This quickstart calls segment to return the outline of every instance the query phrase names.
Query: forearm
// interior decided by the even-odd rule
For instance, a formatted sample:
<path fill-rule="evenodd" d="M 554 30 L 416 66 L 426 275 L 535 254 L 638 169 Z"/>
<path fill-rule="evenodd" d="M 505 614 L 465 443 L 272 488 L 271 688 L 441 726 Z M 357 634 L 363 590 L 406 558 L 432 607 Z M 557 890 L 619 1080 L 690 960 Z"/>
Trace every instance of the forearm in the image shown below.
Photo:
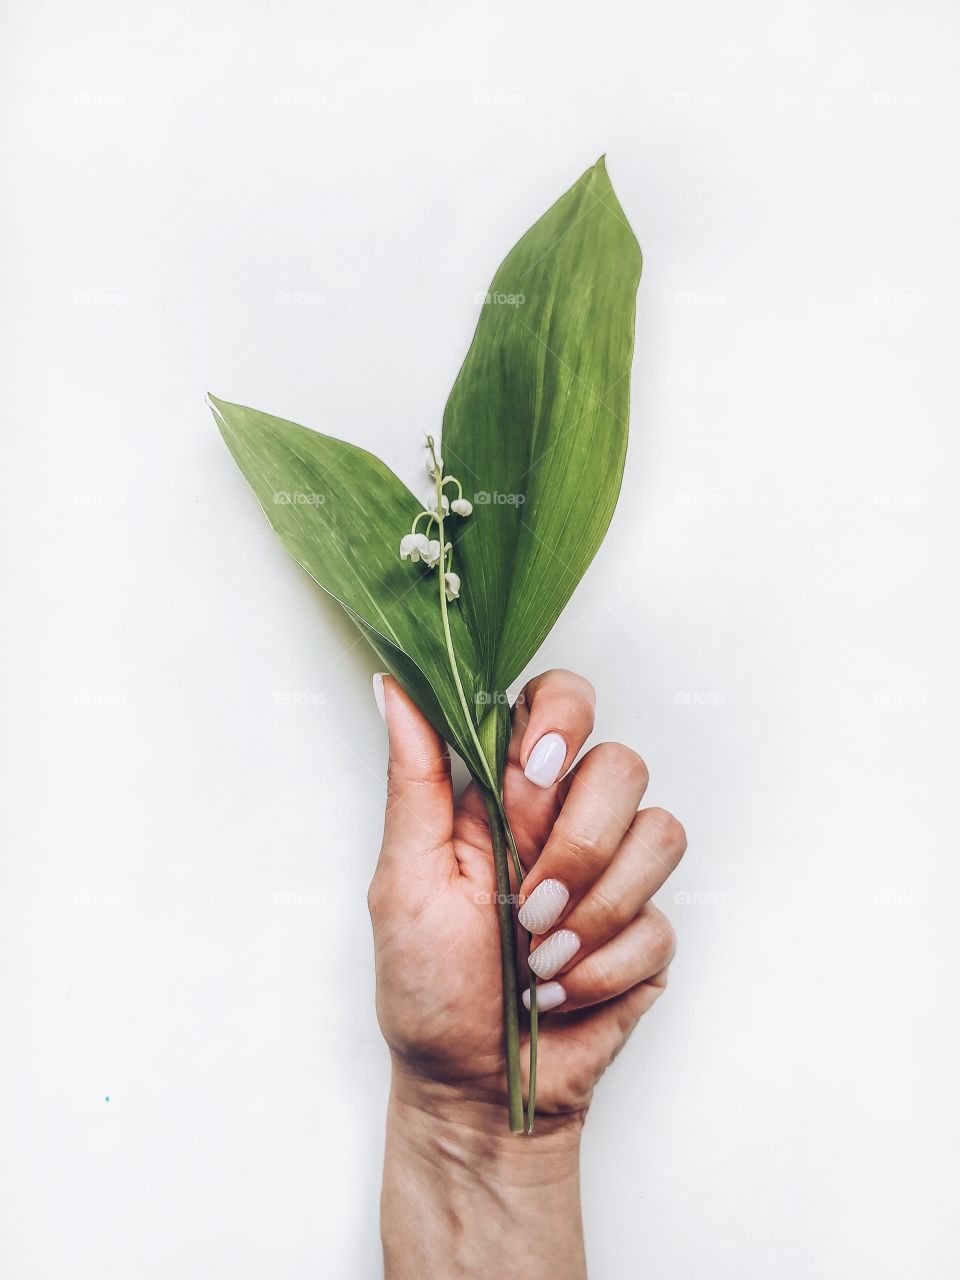
<path fill-rule="evenodd" d="M 460 1090 L 415 1082 L 395 1070 L 388 1115 L 381 1216 L 386 1280 L 444 1280 L 496 1275 L 501 1280 L 549 1278 L 553 1280 L 582 1280 L 586 1276 L 580 1207 L 579 1154 L 581 1118 L 538 1118 L 537 1132 L 530 1136 L 509 1134 L 505 1128 L 502 1105 L 465 1099 Z"/>

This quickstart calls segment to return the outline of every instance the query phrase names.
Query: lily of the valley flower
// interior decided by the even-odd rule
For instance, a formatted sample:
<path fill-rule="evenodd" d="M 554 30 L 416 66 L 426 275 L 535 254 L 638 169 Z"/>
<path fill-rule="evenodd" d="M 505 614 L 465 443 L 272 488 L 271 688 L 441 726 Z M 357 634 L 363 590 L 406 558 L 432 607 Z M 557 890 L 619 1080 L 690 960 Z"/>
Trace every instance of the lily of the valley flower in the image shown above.
<path fill-rule="evenodd" d="M 401 538 L 401 559 L 406 559 L 416 564 L 421 558 L 425 560 L 430 548 L 430 541 L 425 534 L 407 534 L 406 538 Z"/>
<path fill-rule="evenodd" d="M 443 459 L 437 451 L 433 438 L 428 436 L 426 471 L 434 479 L 434 493 L 427 506 L 417 515 L 410 532 L 400 540 L 400 557 L 415 563 L 421 562 L 431 570 L 439 566 L 443 581 L 445 601 L 450 602 L 460 597 L 460 576 L 451 570 L 453 545 L 443 537 L 445 518 L 452 512 L 462 517 L 469 516 L 473 510 L 472 502 L 464 498 L 462 485 L 456 477 L 443 475 Z M 442 491 L 448 483 L 456 486 L 457 497 L 453 501 Z M 417 531 L 422 520 L 426 521 L 423 533 Z M 435 532 L 442 537 L 430 538 L 431 532 Z"/>

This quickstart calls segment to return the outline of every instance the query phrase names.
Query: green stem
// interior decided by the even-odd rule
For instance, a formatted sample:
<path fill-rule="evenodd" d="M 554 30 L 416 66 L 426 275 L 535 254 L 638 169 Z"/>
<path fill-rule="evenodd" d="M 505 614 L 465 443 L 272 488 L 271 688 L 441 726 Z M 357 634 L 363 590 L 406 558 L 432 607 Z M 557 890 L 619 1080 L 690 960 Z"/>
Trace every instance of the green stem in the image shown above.
<path fill-rule="evenodd" d="M 537 990 L 537 977 L 531 970 L 530 979 L 530 1003 L 529 1078 L 527 1108 L 527 1133 L 532 1134 L 534 1130 L 536 1103 L 538 1025 Z"/>
<path fill-rule="evenodd" d="M 471 741 L 486 776 L 488 787 L 484 792 L 493 848 L 498 897 L 498 917 L 500 933 L 509 1119 L 511 1132 L 522 1132 L 524 1127 L 522 1093 L 519 1062 L 519 1024 L 514 924 L 511 903 L 510 873 L 504 841 L 506 835 L 518 889 L 524 874 L 515 839 L 504 806 L 500 783 L 480 741 L 461 678 L 450 627 L 445 580 L 447 561 L 442 496 L 443 479 L 432 437 L 427 437 L 434 463 L 436 506 L 435 519 L 441 551 L 438 574 L 441 615 L 448 660 Z M 527 1109 L 527 1132 L 532 1134 L 535 1114 L 537 1055 L 537 1025 L 536 978 L 531 972 L 530 998 L 529 1087 Z"/>
<path fill-rule="evenodd" d="M 507 1082 L 509 1125 L 511 1132 L 524 1132 L 523 1102 L 519 1050 L 519 1019 L 517 1003 L 517 981 L 514 922 L 510 899 L 510 876 L 502 825 L 495 798 L 484 790 L 484 796 L 491 836 L 496 876 L 498 920 L 500 931 L 505 1053 Z"/>
<path fill-rule="evenodd" d="M 497 798 L 498 804 L 503 822 L 512 860 L 514 871 L 517 878 L 518 888 L 525 875 L 519 856 L 515 839 L 504 808 L 502 797 L 498 791 Z"/>
<path fill-rule="evenodd" d="M 446 562 L 444 521 L 441 502 L 441 487 L 440 468 L 436 467 L 435 485 L 437 510 L 434 518 L 438 527 L 438 537 L 441 549 L 441 557 L 438 575 L 441 614 L 445 643 L 448 659 L 469 734 L 478 758 L 483 767 L 490 790 L 499 799 L 499 786 L 478 737 L 460 675 L 450 628 L 444 574 Z M 428 437 L 430 447 L 434 457 L 433 439 Z"/>

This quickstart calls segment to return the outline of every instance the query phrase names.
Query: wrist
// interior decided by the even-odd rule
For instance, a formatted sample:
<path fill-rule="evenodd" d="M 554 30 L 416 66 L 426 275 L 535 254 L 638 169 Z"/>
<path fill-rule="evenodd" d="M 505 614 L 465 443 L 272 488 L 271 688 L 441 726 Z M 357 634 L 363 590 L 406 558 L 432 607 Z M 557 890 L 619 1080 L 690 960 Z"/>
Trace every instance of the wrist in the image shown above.
<path fill-rule="evenodd" d="M 516 1169 L 516 1178 L 523 1179 L 522 1169 L 540 1168 L 544 1171 L 531 1176 L 544 1177 L 566 1173 L 570 1166 L 578 1164 L 581 1133 L 586 1111 L 569 1112 L 557 1115 L 537 1112 L 534 1134 L 518 1134 L 509 1132 L 502 1099 L 488 1097 L 482 1089 L 426 1079 L 395 1061 L 392 1073 L 388 1123 L 409 1141 L 425 1148 L 436 1145 L 453 1155 L 468 1157 L 482 1171 L 489 1167 L 507 1173 Z"/>
<path fill-rule="evenodd" d="M 585 1275 L 579 1201 L 579 1153 L 583 1114 L 538 1117 L 533 1135 L 511 1134 L 505 1124 L 502 1102 L 490 1100 L 457 1086 L 421 1079 L 395 1062 L 389 1105 L 382 1202 L 382 1224 L 387 1280 L 430 1274 L 436 1280 L 455 1276 L 462 1280 L 494 1272 L 504 1278 L 548 1274 L 560 1280 L 576 1280 Z"/>

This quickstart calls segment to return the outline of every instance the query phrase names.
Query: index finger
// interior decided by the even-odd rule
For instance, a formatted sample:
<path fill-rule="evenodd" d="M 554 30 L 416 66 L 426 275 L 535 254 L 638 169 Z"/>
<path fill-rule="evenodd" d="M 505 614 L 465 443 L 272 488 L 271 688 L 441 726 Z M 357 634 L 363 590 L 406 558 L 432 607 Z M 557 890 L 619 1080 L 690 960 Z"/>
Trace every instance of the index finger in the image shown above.
<path fill-rule="evenodd" d="M 527 780 L 543 790 L 553 787 L 570 767 L 594 726 L 596 698 L 592 685 L 583 677 L 563 669 L 552 669 L 529 681 L 519 697 L 508 762 L 519 766 Z"/>
<path fill-rule="evenodd" d="M 514 708 L 513 728 L 503 782 L 505 806 L 511 822 L 521 861 L 525 867 L 531 866 L 545 845 L 561 807 L 561 781 L 570 768 L 593 729 L 595 712 L 595 694 L 592 686 L 582 677 L 567 670 L 549 670 L 527 683 Z"/>
<path fill-rule="evenodd" d="M 513 709 L 512 731 L 503 781 L 504 800 L 522 864 L 531 866 L 545 844 L 561 807 L 560 781 L 568 771 L 593 729 L 595 712 L 595 693 L 589 681 L 568 670 L 552 669 L 530 680 L 521 692 Z M 460 807 L 482 822 L 486 821 L 482 795 L 475 784 L 462 793 Z"/>

